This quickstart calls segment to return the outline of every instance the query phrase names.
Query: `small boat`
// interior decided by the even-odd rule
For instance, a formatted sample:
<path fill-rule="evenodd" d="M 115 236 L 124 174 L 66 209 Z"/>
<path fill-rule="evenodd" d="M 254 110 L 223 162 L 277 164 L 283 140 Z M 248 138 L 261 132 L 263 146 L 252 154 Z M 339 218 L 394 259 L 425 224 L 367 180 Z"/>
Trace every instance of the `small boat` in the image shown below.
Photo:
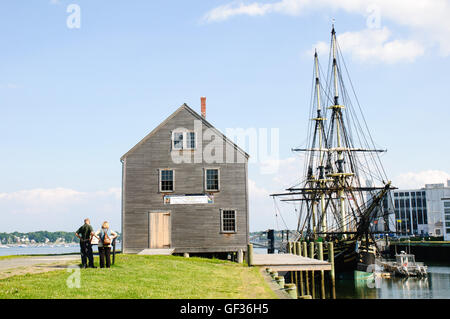
<path fill-rule="evenodd" d="M 394 274 L 395 276 L 406 277 L 427 277 L 427 267 L 421 262 L 416 262 L 414 254 L 408 254 L 402 250 L 401 253 L 395 255 L 395 261 L 385 261 L 380 263 L 384 270 L 385 271 Z"/>

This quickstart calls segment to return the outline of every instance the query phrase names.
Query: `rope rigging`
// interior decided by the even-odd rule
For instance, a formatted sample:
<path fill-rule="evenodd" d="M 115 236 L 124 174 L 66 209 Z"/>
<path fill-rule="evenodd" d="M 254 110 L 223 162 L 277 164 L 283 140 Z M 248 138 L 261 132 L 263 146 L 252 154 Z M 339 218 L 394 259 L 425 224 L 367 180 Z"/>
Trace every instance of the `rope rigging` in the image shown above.
<path fill-rule="evenodd" d="M 351 234 L 364 232 L 368 235 L 371 222 L 377 218 L 388 220 L 392 212 L 382 207 L 383 199 L 393 202 L 389 192 L 391 187 L 380 159 L 383 150 L 377 149 L 363 112 L 337 40 L 333 26 L 328 59 L 327 73 L 323 72 L 316 52 L 314 56 L 315 60 L 312 75 L 309 117 L 305 149 L 292 149 L 297 152 L 305 152 L 303 178 L 292 187 L 285 189 L 289 192 L 278 194 L 272 194 L 276 211 L 287 229 L 288 227 L 277 204 L 276 197 L 285 196 L 291 197 L 280 199 L 284 202 L 299 202 L 299 207 L 294 209 L 298 216 L 297 231 L 303 235 L 312 236 L 319 234 Z M 351 97 L 346 88 L 346 83 L 350 84 L 352 94 L 356 103 L 354 108 Z"/>

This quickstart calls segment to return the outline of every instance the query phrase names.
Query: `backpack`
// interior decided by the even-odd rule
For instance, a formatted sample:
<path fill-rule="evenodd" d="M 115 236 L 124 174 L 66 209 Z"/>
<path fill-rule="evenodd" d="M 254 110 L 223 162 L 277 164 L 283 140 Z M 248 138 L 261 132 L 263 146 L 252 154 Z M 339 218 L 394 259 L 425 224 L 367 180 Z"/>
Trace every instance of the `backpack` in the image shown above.
<path fill-rule="evenodd" d="M 111 240 L 109 236 L 108 235 L 108 230 L 105 232 L 102 228 L 103 235 L 104 233 L 103 237 L 103 241 L 102 239 L 103 245 L 109 245 L 111 244 Z"/>

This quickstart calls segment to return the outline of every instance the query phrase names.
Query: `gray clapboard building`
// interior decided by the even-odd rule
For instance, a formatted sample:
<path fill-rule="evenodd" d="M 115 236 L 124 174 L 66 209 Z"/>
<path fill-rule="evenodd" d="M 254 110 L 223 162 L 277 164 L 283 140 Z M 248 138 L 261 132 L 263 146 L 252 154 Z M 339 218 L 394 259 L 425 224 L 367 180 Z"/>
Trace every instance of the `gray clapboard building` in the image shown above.
<path fill-rule="evenodd" d="M 249 227 L 248 204 L 248 154 L 210 124 L 205 118 L 205 98 L 202 98 L 201 116 L 185 103 L 125 154 L 121 157 L 122 167 L 122 243 L 123 253 L 137 253 L 150 249 L 169 249 L 176 253 L 223 253 L 236 252 L 241 249 L 245 251 L 248 243 Z"/>

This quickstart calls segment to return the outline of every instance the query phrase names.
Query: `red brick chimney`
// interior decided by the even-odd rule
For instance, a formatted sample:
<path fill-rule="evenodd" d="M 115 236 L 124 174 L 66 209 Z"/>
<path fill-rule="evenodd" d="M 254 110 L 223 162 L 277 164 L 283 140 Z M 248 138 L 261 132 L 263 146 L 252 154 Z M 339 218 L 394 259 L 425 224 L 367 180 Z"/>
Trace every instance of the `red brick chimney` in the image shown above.
<path fill-rule="evenodd" d="M 201 115 L 205 120 L 206 116 L 206 97 L 201 97 Z"/>

